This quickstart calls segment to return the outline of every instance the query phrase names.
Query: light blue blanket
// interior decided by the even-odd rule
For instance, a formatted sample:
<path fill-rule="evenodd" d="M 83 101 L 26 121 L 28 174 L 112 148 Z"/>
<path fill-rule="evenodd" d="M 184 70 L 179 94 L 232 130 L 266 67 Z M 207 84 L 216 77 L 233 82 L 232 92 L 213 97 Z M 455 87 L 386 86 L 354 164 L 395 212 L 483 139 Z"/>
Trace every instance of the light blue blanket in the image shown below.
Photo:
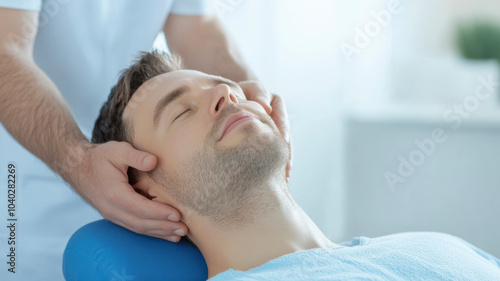
<path fill-rule="evenodd" d="M 247 271 L 229 270 L 212 277 L 209 281 L 238 280 L 384 280 L 500 280 L 500 260 L 459 238 L 448 234 L 429 232 L 408 232 L 373 238 L 361 237 L 353 238 L 352 242 L 341 247 L 328 249 L 314 249 L 292 253 L 270 261 L 258 267 Z"/>

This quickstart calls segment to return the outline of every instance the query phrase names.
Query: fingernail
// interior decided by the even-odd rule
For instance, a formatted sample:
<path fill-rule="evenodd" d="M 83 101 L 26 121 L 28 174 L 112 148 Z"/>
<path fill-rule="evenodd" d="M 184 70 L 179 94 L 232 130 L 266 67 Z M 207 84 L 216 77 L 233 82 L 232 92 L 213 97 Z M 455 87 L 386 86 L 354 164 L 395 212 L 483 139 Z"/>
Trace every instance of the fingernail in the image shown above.
<path fill-rule="evenodd" d="M 180 220 L 176 217 L 178 216 L 173 215 L 169 215 L 168 218 L 168 220 L 175 222 L 179 221 Z"/>
<path fill-rule="evenodd" d="M 145 158 L 144 161 L 144 165 L 148 165 L 152 159 L 152 156 L 149 156 Z"/>
<path fill-rule="evenodd" d="M 182 229 L 178 229 L 174 231 L 174 234 L 181 236 L 185 235 L 184 234 L 184 230 Z"/>

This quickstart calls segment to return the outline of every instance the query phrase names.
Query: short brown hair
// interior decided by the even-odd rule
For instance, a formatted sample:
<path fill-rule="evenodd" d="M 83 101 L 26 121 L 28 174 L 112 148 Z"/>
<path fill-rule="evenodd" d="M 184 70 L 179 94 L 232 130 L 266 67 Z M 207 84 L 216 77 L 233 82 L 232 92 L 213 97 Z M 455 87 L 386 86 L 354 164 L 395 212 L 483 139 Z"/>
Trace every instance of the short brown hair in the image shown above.
<path fill-rule="evenodd" d="M 154 50 L 151 52 L 141 52 L 139 56 L 130 67 L 122 71 L 116 85 L 112 88 L 107 100 L 103 105 L 94 126 L 92 134 L 92 143 L 103 143 L 111 141 L 126 141 L 132 144 L 132 126 L 122 119 L 122 115 L 125 108 L 138 88 L 148 80 L 156 76 L 173 71 L 182 69 L 182 62 L 179 56 Z"/>
<path fill-rule="evenodd" d="M 103 143 L 111 141 L 126 141 L 133 145 L 133 125 L 130 120 L 126 122 L 122 118 L 123 111 L 136 91 L 148 80 L 156 76 L 173 71 L 182 69 L 182 62 L 179 56 L 155 50 L 151 52 L 142 52 L 130 67 L 122 71 L 119 77 L 117 84 L 112 88 L 107 100 L 103 105 L 94 126 L 92 134 L 92 143 Z M 135 183 L 136 173 L 129 169 L 129 184 Z"/>

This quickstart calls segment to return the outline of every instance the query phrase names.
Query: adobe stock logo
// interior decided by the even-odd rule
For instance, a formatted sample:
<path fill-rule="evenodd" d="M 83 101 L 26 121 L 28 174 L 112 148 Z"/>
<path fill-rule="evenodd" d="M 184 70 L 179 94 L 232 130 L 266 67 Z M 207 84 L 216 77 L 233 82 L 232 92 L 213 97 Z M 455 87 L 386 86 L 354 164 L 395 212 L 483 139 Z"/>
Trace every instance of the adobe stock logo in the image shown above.
<path fill-rule="evenodd" d="M 236 7 L 242 4 L 243 0 L 213 0 L 212 4 L 215 11 L 220 18 L 224 18 L 227 12 L 231 12 L 235 10 Z"/>
<path fill-rule="evenodd" d="M 43 1 L 41 9 L 38 14 L 38 16 L 35 14 L 27 16 L 22 16 L 22 25 L 20 33 L 8 32 L 7 37 L 8 41 L 11 46 L 14 47 L 13 50 L 21 50 L 17 46 L 28 44 L 34 39 L 37 33 L 39 28 L 46 26 L 49 22 L 51 18 L 55 17 L 60 11 L 62 7 L 70 2 L 70 0 L 46 0 L 48 1 Z"/>
<path fill-rule="evenodd" d="M 404 8 L 399 0 L 390 0 L 387 4 L 386 8 L 379 11 L 374 11 L 370 12 L 372 20 L 366 22 L 363 28 L 356 27 L 352 44 L 343 42 L 339 48 L 348 62 L 350 63 L 354 55 L 359 54 L 372 43 L 372 40 L 378 36 L 391 24 L 394 15 L 401 13 L 404 9 Z M 407 1 L 411 3 L 411 0 Z"/>
<path fill-rule="evenodd" d="M 420 140 L 418 139 L 414 140 L 415 148 L 405 157 L 399 154 L 398 159 L 399 164 L 395 171 L 386 171 L 384 174 L 385 179 L 392 192 L 396 191 L 396 186 L 403 183 L 415 172 L 417 168 L 425 163 L 425 161 L 435 153 L 439 144 L 446 142 L 449 137 L 446 133 L 446 128 L 436 128 L 431 132 L 430 137 Z M 445 123 L 451 124 L 451 130 L 458 130 L 462 125 L 464 120 L 470 117 L 479 107 L 482 102 L 490 98 L 493 94 L 497 93 L 496 89 L 498 88 L 499 82 L 493 80 L 493 74 L 486 77 L 480 77 L 479 82 L 475 89 L 474 93 L 464 98 L 461 104 L 455 104 L 450 108 L 444 111 L 442 116 Z"/>

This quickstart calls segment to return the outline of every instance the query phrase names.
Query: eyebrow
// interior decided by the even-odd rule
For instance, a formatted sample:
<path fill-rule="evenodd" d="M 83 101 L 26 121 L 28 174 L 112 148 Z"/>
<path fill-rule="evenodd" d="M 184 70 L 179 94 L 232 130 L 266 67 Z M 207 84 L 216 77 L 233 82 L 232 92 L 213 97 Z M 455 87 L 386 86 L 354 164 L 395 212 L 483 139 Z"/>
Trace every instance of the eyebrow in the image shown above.
<path fill-rule="evenodd" d="M 171 104 L 190 91 L 190 87 L 183 85 L 173 90 L 163 97 L 157 104 L 154 111 L 153 124 L 154 128 L 156 129 L 158 125 L 160 118 L 162 114 L 167 108 Z M 211 77 L 207 80 L 213 85 L 227 84 L 231 89 L 235 90 L 241 89 L 238 84 L 228 79 L 221 77 Z"/>

